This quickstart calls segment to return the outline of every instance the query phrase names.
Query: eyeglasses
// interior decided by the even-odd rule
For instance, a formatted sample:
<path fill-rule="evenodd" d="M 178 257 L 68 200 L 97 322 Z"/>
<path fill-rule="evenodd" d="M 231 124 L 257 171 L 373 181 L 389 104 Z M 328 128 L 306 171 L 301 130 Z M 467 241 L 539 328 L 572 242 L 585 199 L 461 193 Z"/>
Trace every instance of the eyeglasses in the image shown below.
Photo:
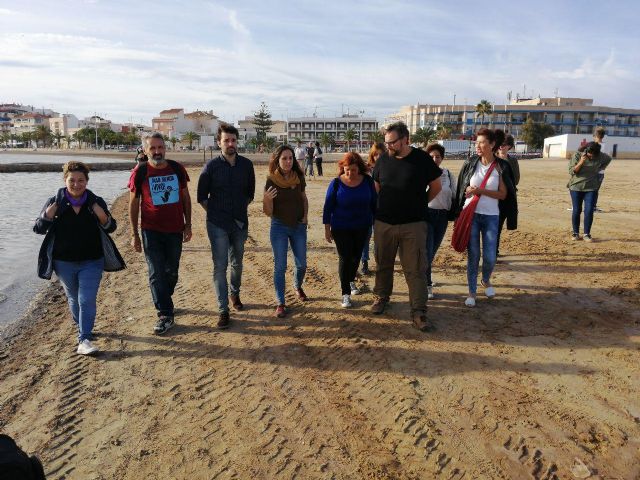
<path fill-rule="evenodd" d="M 384 143 L 387 147 L 391 147 L 392 146 L 400 140 L 406 137 L 402 136 L 401 136 L 397 138 L 394 141 L 388 142 L 385 141 Z"/>

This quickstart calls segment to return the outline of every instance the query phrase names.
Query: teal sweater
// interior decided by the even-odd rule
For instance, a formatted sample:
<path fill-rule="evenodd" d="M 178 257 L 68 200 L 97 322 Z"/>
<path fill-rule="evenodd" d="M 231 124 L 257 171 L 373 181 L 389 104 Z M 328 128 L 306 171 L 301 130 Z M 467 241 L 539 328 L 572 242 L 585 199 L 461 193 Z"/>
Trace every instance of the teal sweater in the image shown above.
<path fill-rule="evenodd" d="M 598 173 L 601 169 L 606 168 L 611 161 L 611 156 L 601 152 L 597 155 L 585 161 L 578 173 L 575 173 L 573 169 L 580 160 L 582 153 L 577 151 L 569 163 L 568 169 L 571 176 L 567 185 L 570 190 L 577 191 L 593 191 L 597 190 L 599 186 L 598 177 Z"/>

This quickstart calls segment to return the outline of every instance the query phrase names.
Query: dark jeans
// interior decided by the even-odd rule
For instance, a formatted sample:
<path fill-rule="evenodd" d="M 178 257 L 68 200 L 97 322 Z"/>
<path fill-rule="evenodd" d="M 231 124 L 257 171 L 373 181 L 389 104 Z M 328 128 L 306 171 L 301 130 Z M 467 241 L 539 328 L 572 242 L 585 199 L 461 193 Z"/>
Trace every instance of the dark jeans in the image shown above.
<path fill-rule="evenodd" d="M 142 236 L 143 245 L 148 268 L 149 281 L 153 300 L 158 316 L 174 316 L 174 306 L 172 298 L 178 279 L 179 266 L 182 249 L 183 233 L 165 233 L 142 229 Z"/>
<path fill-rule="evenodd" d="M 317 170 L 318 176 L 323 176 L 322 159 L 321 157 L 315 159 L 315 162 Z"/>
<path fill-rule="evenodd" d="M 274 288 L 278 305 L 285 305 L 285 276 L 287 268 L 287 255 L 290 244 L 295 263 L 294 278 L 294 288 L 301 288 L 305 277 L 307 266 L 307 225 L 300 223 L 293 227 L 287 225 L 275 218 L 271 219 L 270 239 L 274 257 Z"/>
<path fill-rule="evenodd" d="M 369 252 L 369 246 L 373 231 L 373 225 L 368 228 L 367 236 L 363 247 L 362 254 L 361 258 L 362 262 L 368 262 L 370 257 Z"/>
<path fill-rule="evenodd" d="M 593 222 L 594 202 L 596 195 L 596 191 L 590 191 L 586 192 L 570 190 L 570 193 L 572 201 L 572 226 L 574 234 L 579 234 L 580 218 L 583 208 L 583 202 L 584 204 L 584 234 L 590 234 L 591 227 Z"/>
<path fill-rule="evenodd" d="M 432 270 L 432 263 L 445 235 L 448 225 L 447 210 L 434 209 L 428 208 L 427 235 L 426 248 L 427 246 L 427 258 L 428 262 L 427 271 L 427 283 L 430 287 L 432 284 L 432 280 L 431 276 Z"/>
<path fill-rule="evenodd" d="M 506 221 L 507 217 L 501 213 L 500 212 L 499 219 L 499 224 L 497 236 L 496 253 L 497 255 L 499 252 L 500 240 L 501 236 L 501 232 L 503 228 Z"/>
<path fill-rule="evenodd" d="M 350 282 L 353 282 L 355 279 L 365 241 L 369 231 L 369 227 L 361 229 L 353 230 L 346 230 L 332 229 L 331 232 L 338 251 L 339 259 L 339 267 L 338 269 L 341 287 L 342 295 L 351 294 Z"/>

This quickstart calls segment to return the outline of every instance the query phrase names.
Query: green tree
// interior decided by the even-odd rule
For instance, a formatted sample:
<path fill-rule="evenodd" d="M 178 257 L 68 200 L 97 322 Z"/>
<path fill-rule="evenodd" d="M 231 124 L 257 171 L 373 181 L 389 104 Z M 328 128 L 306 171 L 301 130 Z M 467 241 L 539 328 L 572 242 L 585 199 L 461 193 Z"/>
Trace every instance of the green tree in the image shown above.
<path fill-rule="evenodd" d="M 322 132 L 318 137 L 318 141 L 321 145 L 326 152 L 328 145 L 334 146 L 335 142 L 334 138 L 329 134 L 325 132 Z"/>
<path fill-rule="evenodd" d="M 190 143 L 189 144 L 189 150 L 193 150 L 193 142 L 199 140 L 200 136 L 196 133 L 192 131 L 189 131 L 182 135 L 182 141 Z"/>
<path fill-rule="evenodd" d="M 10 139 L 10 134 L 7 132 L 2 132 L 0 135 L 0 144 L 6 146 Z"/>
<path fill-rule="evenodd" d="M 253 124 L 255 128 L 256 132 L 256 136 L 259 144 L 264 144 L 267 138 L 267 133 L 270 132 L 272 127 L 274 123 L 271 119 L 271 114 L 265 102 L 262 102 L 258 111 L 254 113 L 253 120 Z"/>
<path fill-rule="evenodd" d="M 432 141 L 436 139 L 437 135 L 435 130 L 431 127 L 423 127 L 417 129 L 415 133 L 411 137 L 411 143 L 417 143 L 421 144 L 423 148 L 426 148 Z"/>
<path fill-rule="evenodd" d="M 384 141 L 384 134 L 379 130 L 369 134 L 369 140 L 374 143 L 383 143 Z"/>
<path fill-rule="evenodd" d="M 440 124 L 439 124 L 436 130 L 436 134 L 437 138 L 442 140 L 449 139 L 451 136 L 452 129 L 451 128 L 448 124 L 442 123 Z"/>
<path fill-rule="evenodd" d="M 123 143 L 130 146 L 135 145 L 139 145 L 141 141 L 140 136 L 137 132 L 132 130 L 125 134 Z"/>
<path fill-rule="evenodd" d="M 169 138 L 169 143 L 171 143 L 173 151 L 174 149 L 175 151 L 175 145 L 180 141 L 177 138 L 172 136 L 172 137 Z"/>
<path fill-rule="evenodd" d="M 264 147 L 264 151 L 267 152 L 272 152 L 275 148 L 277 142 L 275 137 L 266 137 L 262 144 Z"/>
<path fill-rule="evenodd" d="M 349 128 L 345 131 L 343 139 L 346 143 L 347 149 L 347 151 L 350 151 L 350 143 L 358 139 L 358 135 L 356 131 L 352 128 Z"/>
<path fill-rule="evenodd" d="M 493 110 L 493 106 L 488 100 L 482 99 L 476 106 L 476 110 L 475 110 L 477 114 L 481 115 L 481 128 L 484 123 L 484 119 L 486 114 L 490 114 Z"/>
<path fill-rule="evenodd" d="M 44 125 L 37 125 L 33 133 L 32 137 L 36 142 L 36 147 L 38 144 L 38 142 L 42 142 L 42 146 L 45 147 L 50 143 L 52 137 L 52 133 L 49 127 Z"/>
<path fill-rule="evenodd" d="M 529 117 L 523 126 L 521 137 L 524 142 L 531 148 L 535 150 L 541 150 L 544 145 L 544 139 L 555 134 L 555 130 L 553 126 L 543 122 L 535 122 Z"/>
<path fill-rule="evenodd" d="M 31 146 L 31 142 L 34 137 L 33 136 L 33 132 L 23 132 L 21 135 L 21 141 L 23 142 L 23 146 L 26 148 L 30 148 Z"/>
<path fill-rule="evenodd" d="M 60 149 L 61 147 L 61 140 L 65 138 L 65 136 L 60 132 L 56 130 L 56 131 L 51 134 L 52 137 L 55 141 L 57 148 Z"/>

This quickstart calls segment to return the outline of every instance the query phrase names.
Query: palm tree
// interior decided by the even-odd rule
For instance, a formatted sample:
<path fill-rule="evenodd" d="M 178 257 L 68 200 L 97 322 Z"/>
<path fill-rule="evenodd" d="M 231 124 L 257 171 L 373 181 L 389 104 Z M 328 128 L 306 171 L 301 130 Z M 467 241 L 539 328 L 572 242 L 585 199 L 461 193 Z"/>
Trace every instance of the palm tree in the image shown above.
<path fill-rule="evenodd" d="M 441 140 L 449 139 L 451 135 L 452 130 L 450 126 L 444 123 L 440 123 L 442 124 L 439 124 L 436 130 L 438 140 L 439 139 L 443 139 Z"/>
<path fill-rule="evenodd" d="M 415 133 L 411 137 L 411 142 L 421 144 L 425 148 L 434 140 L 436 139 L 437 135 L 435 130 L 431 127 L 423 127 L 417 129 Z"/>
<path fill-rule="evenodd" d="M 10 138 L 10 134 L 7 132 L 2 132 L 0 135 L 0 144 L 6 145 L 8 142 Z"/>
<path fill-rule="evenodd" d="M 325 151 L 326 151 L 328 146 L 334 144 L 334 140 L 332 136 L 326 132 L 322 132 L 318 137 L 318 141 L 322 146 Z"/>
<path fill-rule="evenodd" d="M 384 134 L 379 130 L 369 134 L 369 140 L 374 143 L 383 143 L 384 141 Z"/>
<path fill-rule="evenodd" d="M 481 127 L 484 122 L 484 118 L 486 114 L 490 114 L 493 110 L 493 106 L 488 100 L 482 99 L 476 106 L 476 113 L 481 115 L 482 120 L 481 121 Z"/>
<path fill-rule="evenodd" d="M 262 144 L 264 147 L 265 152 L 271 152 L 275 149 L 276 143 L 276 138 L 267 136 L 263 141 L 262 139 Z"/>
<path fill-rule="evenodd" d="M 189 131 L 182 135 L 182 141 L 189 142 L 189 150 L 193 150 L 193 142 L 199 140 L 200 136 L 196 133 L 192 131 Z"/>
<path fill-rule="evenodd" d="M 53 133 L 52 132 L 52 137 L 55 139 L 57 148 L 60 149 L 61 147 L 60 142 L 61 144 L 61 139 L 65 138 L 64 137 L 64 135 L 60 132 L 57 130 Z"/>
<path fill-rule="evenodd" d="M 21 141 L 23 142 L 23 146 L 26 148 L 30 148 L 31 144 L 31 141 L 33 137 L 33 132 L 23 132 L 21 135 Z"/>
<path fill-rule="evenodd" d="M 346 143 L 347 147 L 347 151 L 350 151 L 350 143 L 358 138 L 358 135 L 356 131 L 352 128 L 348 128 L 345 132 L 343 138 Z"/>
<path fill-rule="evenodd" d="M 36 147 L 38 141 L 42 141 L 43 147 L 45 147 L 52 137 L 52 133 L 49 127 L 44 125 L 38 125 L 35 129 L 32 136 L 36 141 Z"/>
<path fill-rule="evenodd" d="M 168 141 L 172 144 L 172 149 L 175 150 L 175 145 L 180 141 L 177 138 L 172 136 L 173 137 L 170 137 Z"/>

